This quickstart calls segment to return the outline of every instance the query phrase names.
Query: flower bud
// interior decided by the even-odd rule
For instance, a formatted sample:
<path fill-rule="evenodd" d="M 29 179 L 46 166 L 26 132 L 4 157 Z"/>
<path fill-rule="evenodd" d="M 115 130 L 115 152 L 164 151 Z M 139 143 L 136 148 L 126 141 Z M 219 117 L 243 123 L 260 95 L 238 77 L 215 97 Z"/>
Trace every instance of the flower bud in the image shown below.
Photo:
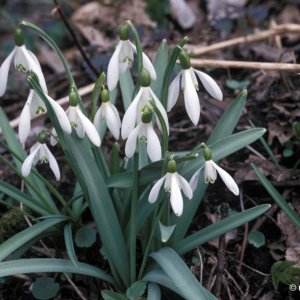
<path fill-rule="evenodd" d="M 14 38 L 15 36 L 15 42 L 16 46 L 20 47 L 24 45 L 24 37 L 22 29 L 19 27 L 17 27 L 15 31 Z"/>
<path fill-rule="evenodd" d="M 142 119 L 141 117 L 143 123 L 147 124 L 151 122 L 152 120 L 152 111 L 147 108 L 146 108 L 143 113 L 142 115 Z"/>
<path fill-rule="evenodd" d="M 191 67 L 190 58 L 188 54 L 185 52 L 187 51 L 181 50 L 179 56 L 179 58 L 182 69 L 190 69 Z"/>
<path fill-rule="evenodd" d="M 109 102 L 110 99 L 108 90 L 104 88 L 101 92 L 101 99 L 103 103 Z"/>
<path fill-rule="evenodd" d="M 44 144 L 46 141 L 46 137 L 47 139 L 46 133 L 43 131 L 41 131 L 38 135 L 38 141 L 40 144 Z"/>
<path fill-rule="evenodd" d="M 149 87 L 151 82 L 151 79 L 149 71 L 144 68 L 143 68 L 140 75 L 139 82 L 142 87 Z"/>
<path fill-rule="evenodd" d="M 208 161 L 212 159 L 212 151 L 207 147 L 206 147 L 203 152 L 205 160 Z"/>
<path fill-rule="evenodd" d="M 175 159 L 174 161 L 173 159 L 169 161 L 167 167 L 167 172 L 170 173 L 175 173 L 176 171 L 176 164 Z"/>
<path fill-rule="evenodd" d="M 120 40 L 128 40 L 129 34 L 128 25 L 126 24 L 124 24 L 120 26 L 119 32 L 119 36 Z"/>
<path fill-rule="evenodd" d="M 78 102 L 78 98 L 76 93 L 74 89 L 71 89 L 70 93 L 69 94 L 69 102 L 70 106 L 77 106 Z"/>

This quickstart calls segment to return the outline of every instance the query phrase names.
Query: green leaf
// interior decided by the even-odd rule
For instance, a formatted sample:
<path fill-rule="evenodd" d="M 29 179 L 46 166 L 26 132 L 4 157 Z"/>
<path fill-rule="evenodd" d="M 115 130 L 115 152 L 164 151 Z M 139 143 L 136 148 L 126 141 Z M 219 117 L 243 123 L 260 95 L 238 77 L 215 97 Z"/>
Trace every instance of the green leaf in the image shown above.
<path fill-rule="evenodd" d="M 279 193 L 272 184 L 259 170 L 253 163 L 252 166 L 255 172 L 256 176 L 257 176 L 264 187 L 273 199 L 278 205 L 287 215 L 292 222 L 299 228 L 300 228 L 300 218 L 297 213 L 293 210 Z"/>
<path fill-rule="evenodd" d="M 180 292 L 183 297 L 190 300 L 209 299 L 216 299 L 209 291 L 202 287 L 200 283 L 194 276 L 190 270 L 176 252 L 171 248 L 166 247 L 161 249 L 157 252 L 151 254 L 152 257 L 164 271 L 168 276 Z"/>
<path fill-rule="evenodd" d="M 104 300 L 127 300 L 127 299 L 124 295 L 111 291 L 107 290 L 103 290 L 102 289 L 101 294 Z"/>
<path fill-rule="evenodd" d="M 146 141 L 144 139 L 140 139 L 139 142 L 139 150 L 138 155 L 139 161 L 138 166 L 139 164 L 139 170 L 148 165 L 149 161 L 148 159 L 147 146 Z"/>
<path fill-rule="evenodd" d="M 272 265 L 271 272 L 273 285 L 277 291 L 279 283 L 282 283 L 287 285 L 294 284 L 298 286 L 299 286 L 300 269 L 292 266 L 298 262 L 290 261 L 278 261 Z"/>
<path fill-rule="evenodd" d="M 136 281 L 138 282 L 134 282 L 126 291 L 126 295 L 129 300 L 134 300 L 139 299 L 139 297 L 143 296 L 143 295 L 145 292 L 147 284 L 145 281 Z"/>
<path fill-rule="evenodd" d="M 32 285 L 32 293 L 35 298 L 41 300 L 47 300 L 52 298 L 56 296 L 60 289 L 59 283 L 55 283 L 54 279 L 50 277 L 44 276 L 46 277 L 41 277 L 36 280 Z"/>
<path fill-rule="evenodd" d="M 75 242 L 78 247 L 84 248 L 88 248 L 92 246 L 95 243 L 96 239 L 96 233 L 92 228 L 88 227 L 83 227 L 79 229 L 78 229 L 75 236 Z"/>
<path fill-rule="evenodd" d="M 244 89 L 248 87 L 250 85 L 251 81 L 249 80 L 240 81 L 234 80 L 226 80 L 226 83 L 227 87 L 228 87 L 234 90 L 237 89 Z"/>
<path fill-rule="evenodd" d="M 164 75 L 168 64 L 168 47 L 167 42 L 164 38 L 161 43 L 159 48 L 154 59 L 154 60 L 153 64 L 157 75 L 157 79 L 156 80 L 152 80 L 151 85 L 151 87 L 155 94 L 159 97 L 160 97 L 161 93 Z"/>
<path fill-rule="evenodd" d="M 70 259 L 77 268 L 78 266 L 78 262 L 75 251 L 74 246 L 72 232 L 72 225 L 70 224 L 66 224 L 64 227 L 64 238 L 67 252 Z"/>
<path fill-rule="evenodd" d="M 4 277 L 13 275 L 17 274 L 44 273 L 55 273 L 59 272 L 66 273 L 72 273 L 90 276 L 102 280 L 104 280 L 114 285 L 114 281 L 112 277 L 102 270 L 98 268 L 88 264 L 84 263 L 78 263 L 79 267 L 78 269 L 71 261 L 63 259 L 45 258 L 40 259 L 35 258 L 31 259 L 21 259 L 2 262 L 0 264 L 0 277 Z"/>
<path fill-rule="evenodd" d="M 174 246 L 175 251 L 181 255 L 182 255 L 211 240 L 223 234 L 244 224 L 256 218 L 267 211 L 271 206 L 268 204 L 264 204 L 246 210 L 242 212 L 236 213 L 222 220 L 208 226 L 195 233 L 192 234 L 178 242 Z"/>
<path fill-rule="evenodd" d="M 176 226 L 176 225 L 167 226 L 163 225 L 159 220 L 159 225 L 161 236 L 161 241 L 165 243 L 166 242 L 168 241 L 172 234 Z"/>
<path fill-rule="evenodd" d="M 265 236 L 262 232 L 258 231 L 251 231 L 248 236 L 248 242 L 252 245 L 257 248 L 259 248 L 264 245 L 265 245 Z"/>
<path fill-rule="evenodd" d="M 160 289 L 158 285 L 153 283 L 149 283 L 148 285 L 147 296 L 147 300 L 161 300 L 161 293 Z"/>
<path fill-rule="evenodd" d="M 127 70 L 127 71 L 121 74 L 119 74 L 119 80 L 122 97 L 124 109 L 126 111 L 130 104 L 133 99 L 132 98 L 134 91 L 134 85 L 133 80 L 131 74 L 129 70 Z"/>
<path fill-rule="evenodd" d="M 243 111 L 247 97 L 247 91 L 245 90 L 240 93 L 223 114 L 212 131 L 207 142 L 207 144 L 211 144 L 230 135 L 233 131 L 237 124 Z"/>
<path fill-rule="evenodd" d="M 45 220 L 25 229 L 22 231 L 16 234 L 4 242 L 0 245 L 0 261 L 1 261 L 24 244 L 38 236 L 45 231 L 51 227 L 57 224 L 66 220 L 68 219 L 64 216 L 59 216 L 61 217 L 55 216 L 57 217 L 50 218 Z"/>

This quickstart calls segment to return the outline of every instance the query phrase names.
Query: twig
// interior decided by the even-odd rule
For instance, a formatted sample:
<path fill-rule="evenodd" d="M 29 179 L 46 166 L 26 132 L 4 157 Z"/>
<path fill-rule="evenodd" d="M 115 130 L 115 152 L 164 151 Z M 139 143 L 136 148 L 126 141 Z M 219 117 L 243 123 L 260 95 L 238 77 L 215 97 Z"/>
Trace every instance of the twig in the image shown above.
<path fill-rule="evenodd" d="M 258 32 L 249 35 L 228 40 L 222 42 L 207 46 L 189 46 L 188 50 L 192 56 L 199 56 L 206 53 L 221 49 L 244 43 L 254 42 L 257 41 L 267 39 L 274 36 L 279 35 L 283 35 L 289 33 L 300 33 L 300 24 L 285 24 L 279 25 L 268 30 Z"/>
<path fill-rule="evenodd" d="M 275 70 L 279 70 L 293 72 L 299 72 L 300 70 L 300 64 L 284 63 L 259 62 L 236 61 L 221 60 L 205 59 L 191 59 L 191 64 L 196 67 L 200 67 L 205 68 L 205 67 L 218 68 L 239 68 L 254 69 Z"/>
<path fill-rule="evenodd" d="M 58 12 L 62 20 L 73 39 L 76 45 L 82 56 L 85 61 L 96 77 L 97 77 L 101 74 L 100 73 L 93 65 L 83 49 L 74 31 L 70 25 L 65 14 L 57 0 L 53 0 L 56 6 L 55 8 Z"/>

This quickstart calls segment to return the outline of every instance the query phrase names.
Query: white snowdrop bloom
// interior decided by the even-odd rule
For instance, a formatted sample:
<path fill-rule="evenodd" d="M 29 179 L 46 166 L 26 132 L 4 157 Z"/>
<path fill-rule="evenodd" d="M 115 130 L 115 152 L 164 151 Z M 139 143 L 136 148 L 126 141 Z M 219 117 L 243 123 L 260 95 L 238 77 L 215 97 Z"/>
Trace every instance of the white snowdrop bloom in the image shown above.
<path fill-rule="evenodd" d="M 24 161 L 22 165 L 21 171 L 23 176 L 25 177 L 29 175 L 32 167 L 32 165 L 36 165 L 38 162 L 43 163 L 49 163 L 49 165 L 54 174 L 57 181 L 60 180 L 60 172 L 59 167 L 55 158 L 48 148 L 46 144 L 45 143 L 46 136 L 43 132 L 39 134 L 39 141 L 32 146 L 30 150 L 30 154 Z"/>
<path fill-rule="evenodd" d="M 14 62 L 15 68 L 19 71 L 26 72 L 30 71 L 34 72 L 37 76 L 40 84 L 44 92 L 47 92 L 46 82 L 39 63 L 35 55 L 31 51 L 27 49 L 24 43 L 24 40 L 22 32 L 18 27 L 15 33 L 15 37 L 16 45 L 12 51 L 2 64 L 0 68 L 0 97 L 3 96 L 6 90 L 9 70 L 12 59 Z"/>
<path fill-rule="evenodd" d="M 119 35 L 120 40 L 112 56 L 108 65 L 107 76 L 107 83 L 109 90 L 113 90 L 116 86 L 118 82 L 119 78 L 119 74 L 123 73 L 128 69 L 129 69 L 132 63 L 134 58 L 134 54 L 137 52 L 136 47 L 128 38 L 128 25 L 124 25 L 120 27 Z M 147 69 L 150 74 L 152 80 L 156 80 L 157 76 L 154 68 L 150 60 L 147 55 L 143 52 L 142 57 L 143 67 Z"/>
<path fill-rule="evenodd" d="M 121 121 L 119 115 L 119 114 L 116 108 L 109 100 L 109 94 L 108 90 L 104 89 L 103 89 L 101 93 L 102 104 L 101 105 L 97 111 L 95 115 L 94 121 L 94 125 L 100 133 L 102 122 L 100 121 L 105 120 L 108 128 L 116 140 L 118 140 L 120 135 Z"/>
<path fill-rule="evenodd" d="M 218 173 L 229 190 L 235 195 L 239 195 L 239 189 L 236 183 L 232 177 L 223 169 L 216 164 L 212 159 L 212 155 L 211 151 L 207 146 L 204 150 L 205 163 L 204 166 L 194 173 L 190 181 L 190 185 L 193 190 L 193 192 L 196 188 L 200 175 L 202 168 L 204 167 L 204 180 L 206 184 L 210 183 L 214 183 L 217 177 L 217 173 Z"/>
<path fill-rule="evenodd" d="M 153 128 L 152 119 L 152 111 L 147 111 L 143 113 L 141 121 L 131 132 L 126 142 L 125 149 L 125 153 L 128 158 L 131 158 L 134 154 L 136 150 L 137 139 L 145 139 L 147 146 L 147 153 L 151 161 L 156 161 L 160 160 L 162 155 L 161 152 L 161 147 L 159 139 Z"/>
<path fill-rule="evenodd" d="M 198 124 L 200 116 L 200 105 L 198 96 L 197 92 L 199 88 L 197 80 L 197 75 L 207 92 L 214 98 L 221 101 L 223 98 L 222 91 L 214 80 L 208 75 L 191 67 L 189 58 L 186 53 L 182 51 L 182 52 L 179 56 L 181 64 L 182 70 L 174 79 L 171 83 L 169 87 L 168 98 L 167 111 L 169 112 L 173 107 L 177 101 L 179 95 L 180 87 L 180 82 L 182 91 L 183 89 L 185 106 L 188 115 L 194 125 Z"/>
<path fill-rule="evenodd" d="M 160 112 L 164 120 L 165 125 L 169 134 L 169 126 L 168 119 L 166 111 L 160 101 L 152 90 L 150 86 L 151 80 L 147 71 L 148 70 L 143 69 L 140 82 L 141 86 L 137 94 L 127 109 L 124 115 L 122 123 L 121 132 L 122 139 L 126 139 L 135 127 L 140 121 L 143 110 L 147 105 L 149 101 L 153 101 Z M 156 115 L 156 120 L 159 128 L 161 131 L 161 125 L 157 116 Z"/>
<path fill-rule="evenodd" d="M 176 172 L 176 162 L 172 159 L 168 164 L 167 170 L 167 174 L 157 181 L 152 188 L 149 195 L 148 200 L 150 203 L 154 203 L 157 200 L 159 192 L 164 182 L 164 189 L 170 193 L 170 200 L 171 206 L 176 216 L 181 216 L 183 211 L 183 199 L 181 189 L 185 195 L 188 199 L 192 199 L 193 195 L 193 192 L 189 184 L 184 177 L 183 177 Z"/>
<path fill-rule="evenodd" d="M 73 91 L 71 91 L 69 95 L 69 101 L 70 105 L 66 112 L 68 118 L 70 122 L 72 127 L 74 128 L 79 138 L 84 138 L 85 134 L 87 135 L 90 140 L 95 146 L 99 147 L 101 144 L 101 140 L 99 135 L 96 129 L 91 121 L 83 114 L 79 105 L 78 106 L 77 94 Z"/>

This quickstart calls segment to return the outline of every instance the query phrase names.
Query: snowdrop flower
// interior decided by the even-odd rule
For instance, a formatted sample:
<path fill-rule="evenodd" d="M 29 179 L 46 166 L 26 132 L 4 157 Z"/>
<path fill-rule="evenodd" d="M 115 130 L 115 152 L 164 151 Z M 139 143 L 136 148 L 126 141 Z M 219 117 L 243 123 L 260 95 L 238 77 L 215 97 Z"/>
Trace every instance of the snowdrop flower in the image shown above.
<path fill-rule="evenodd" d="M 163 106 L 160 101 L 157 97 L 152 90 L 150 86 L 151 80 L 149 72 L 144 68 L 141 73 L 140 82 L 141 87 L 139 91 L 130 105 L 126 111 L 122 121 L 121 134 L 123 139 L 126 139 L 138 123 L 140 122 L 143 109 L 146 107 L 149 101 L 153 101 L 160 112 L 164 120 L 168 132 L 169 134 L 169 127 L 167 114 Z M 160 129 L 161 129 L 161 125 L 156 115 L 156 120 Z"/>
<path fill-rule="evenodd" d="M 181 71 L 174 79 L 171 83 L 169 88 L 167 109 L 168 113 L 173 107 L 178 99 L 180 87 L 180 79 L 181 81 L 181 87 L 184 93 L 184 97 L 185 107 L 188 115 L 194 125 L 198 124 L 200 116 L 200 106 L 199 99 L 197 93 L 199 89 L 196 75 L 197 75 L 207 92 L 213 97 L 218 100 L 222 100 L 223 97 L 222 92 L 216 82 L 208 75 L 191 67 L 190 59 L 184 50 L 182 50 L 179 56 L 180 61 L 182 69 Z"/>
<path fill-rule="evenodd" d="M 25 47 L 23 34 L 20 28 L 17 28 L 15 32 L 15 41 L 16 45 L 12 51 L 2 64 L 0 68 L 0 97 L 3 96 L 6 90 L 9 69 L 12 61 L 14 58 L 14 62 L 15 68 L 19 71 L 26 72 L 31 71 L 37 74 L 40 84 L 43 90 L 47 93 L 47 89 L 44 76 L 42 72 L 41 67 L 35 55 Z"/>
<path fill-rule="evenodd" d="M 193 192 L 189 184 L 184 177 L 183 177 L 176 172 L 176 163 L 174 160 L 170 160 L 167 167 L 167 174 L 157 181 L 151 190 L 148 199 L 149 203 L 153 203 L 157 200 L 159 192 L 164 182 L 164 189 L 170 193 L 170 201 L 173 211 L 177 216 L 181 216 L 183 211 L 183 200 L 181 192 L 181 188 L 188 199 L 192 199 L 193 195 Z"/>
<path fill-rule="evenodd" d="M 31 120 L 33 117 L 43 113 L 47 111 L 46 107 L 44 103 L 33 89 L 31 89 L 28 98 L 22 111 L 20 116 L 19 127 L 19 139 L 22 144 L 24 144 L 29 134 L 31 126 Z M 66 133 L 70 134 L 72 130 L 70 123 L 66 114 L 60 105 L 54 100 L 49 96 L 45 94 L 60 124 L 62 128 Z"/>
<path fill-rule="evenodd" d="M 206 184 L 210 183 L 214 183 L 217 177 L 218 172 L 220 176 L 227 187 L 235 196 L 239 195 L 239 189 L 233 178 L 224 170 L 215 163 L 212 159 L 212 154 L 211 150 L 207 147 L 205 147 L 204 152 L 205 163 L 204 166 L 204 180 Z M 197 185 L 201 171 L 203 167 L 196 171 L 195 173 L 192 177 L 190 181 L 190 185 L 194 191 Z"/>
<path fill-rule="evenodd" d="M 155 132 L 153 128 L 152 119 L 152 113 L 149 109 L 145 109 L 145 111 L 142 116 L 141 121 L 137 126 L 137 127 L 132 130 L 127 140 L 125 147 L 125 153 L 128 158 L 131 158 L 134 154 L 136 149 L 137 139 L 144 139 L 147 144 L 147 152 L 149 157 L 153 162 L 161 159 L 161 147 L 159 139 Z"/>
<path fill-rule="evenodd" d="M 37 162 L 44 163 L 49 163 L 50 167 L 54 174 L 57 181 L 60 180 L 60 171 L 56 160 L 52 153 L 50 151 L 45 143 L 46 139 L 46 134 L 43 132 L 41 132 L 38 137 L 38 142 L 31 147 L 30 151 L 30 155 L 24 160 L 21 171 L 24 177 L 28 176 L 31 170 L 32 166 L 37 164 Z"/>
<path fill-rule="evenodd" d="M 74 90 L 72 90 L 69 95 L 69 101 L 70 105 L 66 112 L 68 118 L 71 124 L 71 125 L 75 130 L 79 138 L 83 138 L 86 133 L 88 137 L 93 144 L 98 147 L 102 144 L 101 143 L 100 137 L 96 129 L 92 123 L 82 112 L 78 104 L 77 95 Z"/>
<path fill-rule="evenodd" d="M 103 89 L 101 93 L 102 104 L 98 110 L 95 115 L 94 121 L 94 125 L 98 130 L 100 133 L 102 122 L 100 121 L 105 120 L 108 128 L 111 132 L 115 139 L 118 140 L 120 135 L 121 121 L 119 115 L 119 114 L 116 108 L 109 100 L 109 93 L 107 89 Z"/>
<path fill-rule="evenodd" d="M 127 24 L 120 26 L 119 36 L 120 40 L 112 56 L 108 65 L 107 76 L 107 83 L 109 90 L 113 90 L 116 86 L 118 82 L 119 78 L 119 74 L 123 73 L 128 69 L 129 69 L 132 63 L 134 58 L 134 54 L 137 52 L 136 47 L 128 38 L 129 33 Z M 143 65 L 148 71 L 150 73 L 151 79 L 156 80 L 156 73 L 154 68 L 150 60 L 147 55 L 143 53 L 142 56 Z"/>

